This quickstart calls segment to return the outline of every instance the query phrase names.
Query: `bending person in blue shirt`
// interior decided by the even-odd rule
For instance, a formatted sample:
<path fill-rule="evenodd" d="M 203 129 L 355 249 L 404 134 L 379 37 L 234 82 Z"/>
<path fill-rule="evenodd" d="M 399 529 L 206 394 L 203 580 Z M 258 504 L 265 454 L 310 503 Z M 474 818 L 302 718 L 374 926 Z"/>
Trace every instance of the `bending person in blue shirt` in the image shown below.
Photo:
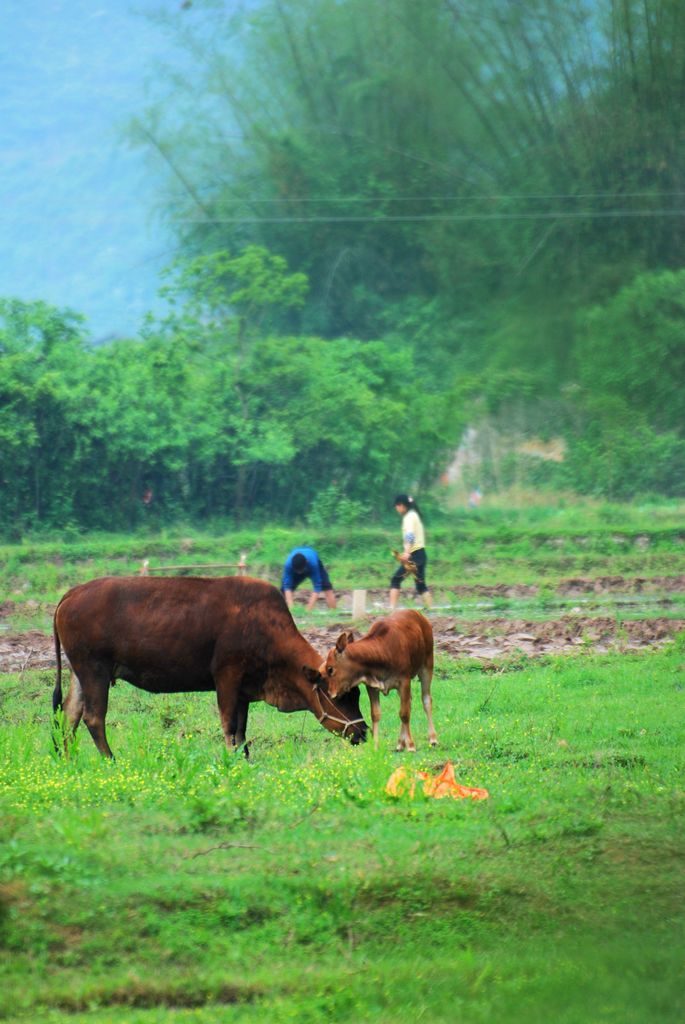
<path fill-rule="evenodd" d="M 290 609 L 294 605 L 294 592 L 305 579 L 311 578 L 312 584 L 312 593 L 307 604 L 307 610 L 311 610 L 322 593 L 329 608 L 334 609 L 336 605 L 336 598 L 328 574 L 317 553 L 313 548 L 304 546 L 293 549 L 288 555 L 284 567 L 281 584 L 281 590 Z"/>

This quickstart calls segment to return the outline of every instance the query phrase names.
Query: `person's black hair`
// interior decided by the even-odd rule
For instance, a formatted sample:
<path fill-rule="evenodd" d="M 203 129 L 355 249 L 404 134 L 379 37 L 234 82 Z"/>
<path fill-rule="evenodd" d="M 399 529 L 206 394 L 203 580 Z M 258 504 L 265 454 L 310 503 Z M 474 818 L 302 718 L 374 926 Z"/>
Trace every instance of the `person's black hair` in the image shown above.
<path fill-rule="evenodd" d="M 293 556 L 291 564 L 293 571 L 299 575 L 304 574 L 308 568 L 308 562 L 305 555 L 300 552 L 298 552 Z"/>
<path fill-rule="evenodd" d="M 418 505 L 412 497 L 406 494 L 399 494 L 394 498 L 393 506 L 404 505 L 407 509 L 416 511 L 419 516 L 422 516 Z"/>

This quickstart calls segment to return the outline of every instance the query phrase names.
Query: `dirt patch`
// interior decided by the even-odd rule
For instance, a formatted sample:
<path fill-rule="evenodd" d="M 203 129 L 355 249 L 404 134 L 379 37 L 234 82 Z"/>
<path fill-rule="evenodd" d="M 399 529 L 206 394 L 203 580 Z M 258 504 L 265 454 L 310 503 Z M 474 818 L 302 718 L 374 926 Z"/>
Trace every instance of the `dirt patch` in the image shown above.
<path fill-rule="evenodd" d="M 574 615 L 548 621 L 509 620 L 497 618 L 472 621 L 448 617 L 432 619 L 436 651 L 445 654 L 487 660 L 504 655 L 522 653 L 533 656 L 550 653 L 563 653 L 585 648 L 598 652 L 634 650 L 661 645 L 680 631 L 685 630 L 685 620 L 658 618 L 617 623 L 613 618 L 587 618 Z M 343 627 L 336 625 L 303 630 L 304 634 L 315 648 L 323 652 L 331 647 Z"/>
<path fill-rule="evenodd" d="M 685 593 L 685 574 L 670 576 L 646 577 L 627 577 L 620 575 L 593 577 L 574 577 L 559 581 L 556 585 L 522 584 L 512 584 L 500 583 L 485 585 L 477 584 L 465 584 L 448 587 L 436 586 L 435 591 L 441 595 L 447 596 L 466 597 L 473 596 L 491 598 L 528 598 L 537 596 L 543 587 L 546 592 L 563 597 L 609 594 L 664 594 Z M 387 600 L 387 589 L 367 589 L 367 596 L 370 601 Z M 344 607 L 347 600 L 351 604 L 351 595 L 342 594 L 340 604 Z"/>
<path fill-rule="evenodd" d="M 660 618 L 618 622 L 611 618 L 587 618 L 574 615 L 546 621 L 512 620 L 497 618 L 472 621 L 451 617 L 432 618 L 437 653 L 487 660 L 505 655 L 523 653 L 532 656 L 551 653 L 558 654 L 586 648 L 597 652 L 635 650 L 658 646 L 685 629 L 685 620 Z M 31 669 L 55 669 L 53 638 L 36 630 L 22 633 L 0 635 L 0 673 L 16 673 Z M 304 629 L 303 634 L 314 647 L 323 654 L 332 646 L 341 631 L 349 628 L 349 622 Z"/>
<path fill-rule="evenodd" d="M 620 575 L 596 577 L 574 577 L 559 581 L 556 585 L 542 584 L 544 591 L 563 597 L 580 597 L 584 595 L 621 594 L 668 594 L 685 593 L 685 574 L 669 576 L 645 577 L 627 577 Z M 467 584 L 444 587 L 437 585 L 434 589 L 439 596 L 501 598 L 531 598 L 540 594 L 541 584 L 518 584 L 495 583 L 490 585 Z M 23 613 L 53 615 L 54 605 L 33 600 L 18 602 L 9 599 L 0 601 L 0 621 Z M 382 614 L 387 602 L 388 588 L 368 588 L 366 592 L 370 608 L 378 604 L 377 614 Z M 337 591 L 340 609 L 349 610 L 352 605 L 352 591 Z M 304 589 L 296 593 L 295 600 L 298 605 L 305 605 L 309 593 Z"/>
<path fill-rule="evenodd" d="M 591 593 L 621 593 L 625 594 L 644 593 L 685 593 L 685 575 L 653 577 L 641 577 L 627 578 L 621 575 L 590 578 L 573 578 L 561 582 L 556 589 L 557 593 L 564 596 L 573 596 Z"/>
<path fill-rule="evenodd" d="M 53 638 L 36 630 L 31 630 L 27 632 L 12 634 L 0 634 L 0 672 L 14 673 L 23 671 L 27 669 L 55 668 L 55 652 Z"/>
<path fill-rule="evenodd" d="M 685 621 L 661 618 L 618 622 L 610 618 L 587 618 L 575 616 L 566 616 L 557 620 L 539 621 L 509 620 L 486 620 L 465 623 L 455 620 L 451 628 L 441 628 L 436 631 L 436 650 L 454 656 L 462 655 L 482 659 L 518 653 L 533 655 L 566 653 L 584 648 L 598 652 L 636 650 L 659 646 L 685 628 Z"/>

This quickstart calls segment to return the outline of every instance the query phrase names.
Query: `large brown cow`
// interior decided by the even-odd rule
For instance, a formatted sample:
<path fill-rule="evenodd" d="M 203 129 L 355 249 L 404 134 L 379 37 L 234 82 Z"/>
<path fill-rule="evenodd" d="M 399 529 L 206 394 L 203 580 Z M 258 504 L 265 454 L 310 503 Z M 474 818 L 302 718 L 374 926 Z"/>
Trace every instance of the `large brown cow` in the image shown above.
<path fill-rule="evenodd" d="M 113 756 L 104 731 L 110 684 L 120 678 L 152 693 L 216 691 L 220 717 L 227 745 L 232 748 L 244 742 L 249 702 L 264 700 L 284 712 L 310 710 L 326 729 L 360 742 L 368 729 L 359 711 L 359 699 L 333 701 L 318 670 L 321 658 L 297 629 L 281 593 L 267 582 L 246 578 L 184 578 L 114 577 L 97 579 L 71 589 L 61 600 L 53 617 L 58 676 L 53 696 L 54 711 L 62 707 L 60 642 L 71 664 L 71 685 L 62 709 L 72 732 L 82 717 L 100 753 Z"/>
<path fill-rule="evenodd" d="M 428 737 L 431 747 L 438 743 L 433 723 L 431 689 L 434 659 L 432 626 L 424 616 L 413 610 L 401 610 L 375 622 L 365 636 L 355 641 L 353 633 L 342 633 L 319 670 L 327 678 L 330 696 L 338 700 L 363 680 L 366 684 L 370 702 L 374 743 L 378 743 L 378 724 L 380 720 L 380 708 L 379 689 L 386 693 L 393 689 L 399 690 L 401 728 L 396 750 L 416 751 L 410 729 L 411 680 L 415 675 L 420 678 L 422 689 L 422 700 L 428 721 Z"/>

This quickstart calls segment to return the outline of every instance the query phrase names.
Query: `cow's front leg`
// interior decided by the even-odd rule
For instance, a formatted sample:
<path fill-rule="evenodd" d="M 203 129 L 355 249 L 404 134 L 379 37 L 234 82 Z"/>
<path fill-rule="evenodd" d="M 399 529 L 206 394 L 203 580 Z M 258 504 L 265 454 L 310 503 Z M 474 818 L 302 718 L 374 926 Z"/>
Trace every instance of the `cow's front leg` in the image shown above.
<path fill-rule="evenodd" d="M 366 686 L 370 704 L 370 711 L 372 722 L 372 734 L 375 749 L 378 749 L 379 731 L 379 724 L 381 715 L 380 706 L 380 696 L 378 688 Z"/>
<path fill-rule="evenodd" d="M 233 746 L 241 746 L 245 741 L 248 725 L 248 710 L 250 707 L 250 702 L 246 696 L 240 696 L 234 713 L 230 723 L 230 734 Z"/>
<path fill-rule="evenodd" d="M 415 752 L 416 748 L 410 730 L 411 692 L 411 679 L 409 677 L 403 679 L 399 687 L 400 701 L 400 712 L 401 726 L 400 733 L 397 745 L 397 751 L 404 751 Z"/>
<path fill-rule="evenodd" d="M 240 727 L 240 691 L 241 671 L 230 668 L 216 673 L 215 680 L 218 707 L 223 731 L 227 748 L 232 751 L 237 749 L 236 732 Z"/>

